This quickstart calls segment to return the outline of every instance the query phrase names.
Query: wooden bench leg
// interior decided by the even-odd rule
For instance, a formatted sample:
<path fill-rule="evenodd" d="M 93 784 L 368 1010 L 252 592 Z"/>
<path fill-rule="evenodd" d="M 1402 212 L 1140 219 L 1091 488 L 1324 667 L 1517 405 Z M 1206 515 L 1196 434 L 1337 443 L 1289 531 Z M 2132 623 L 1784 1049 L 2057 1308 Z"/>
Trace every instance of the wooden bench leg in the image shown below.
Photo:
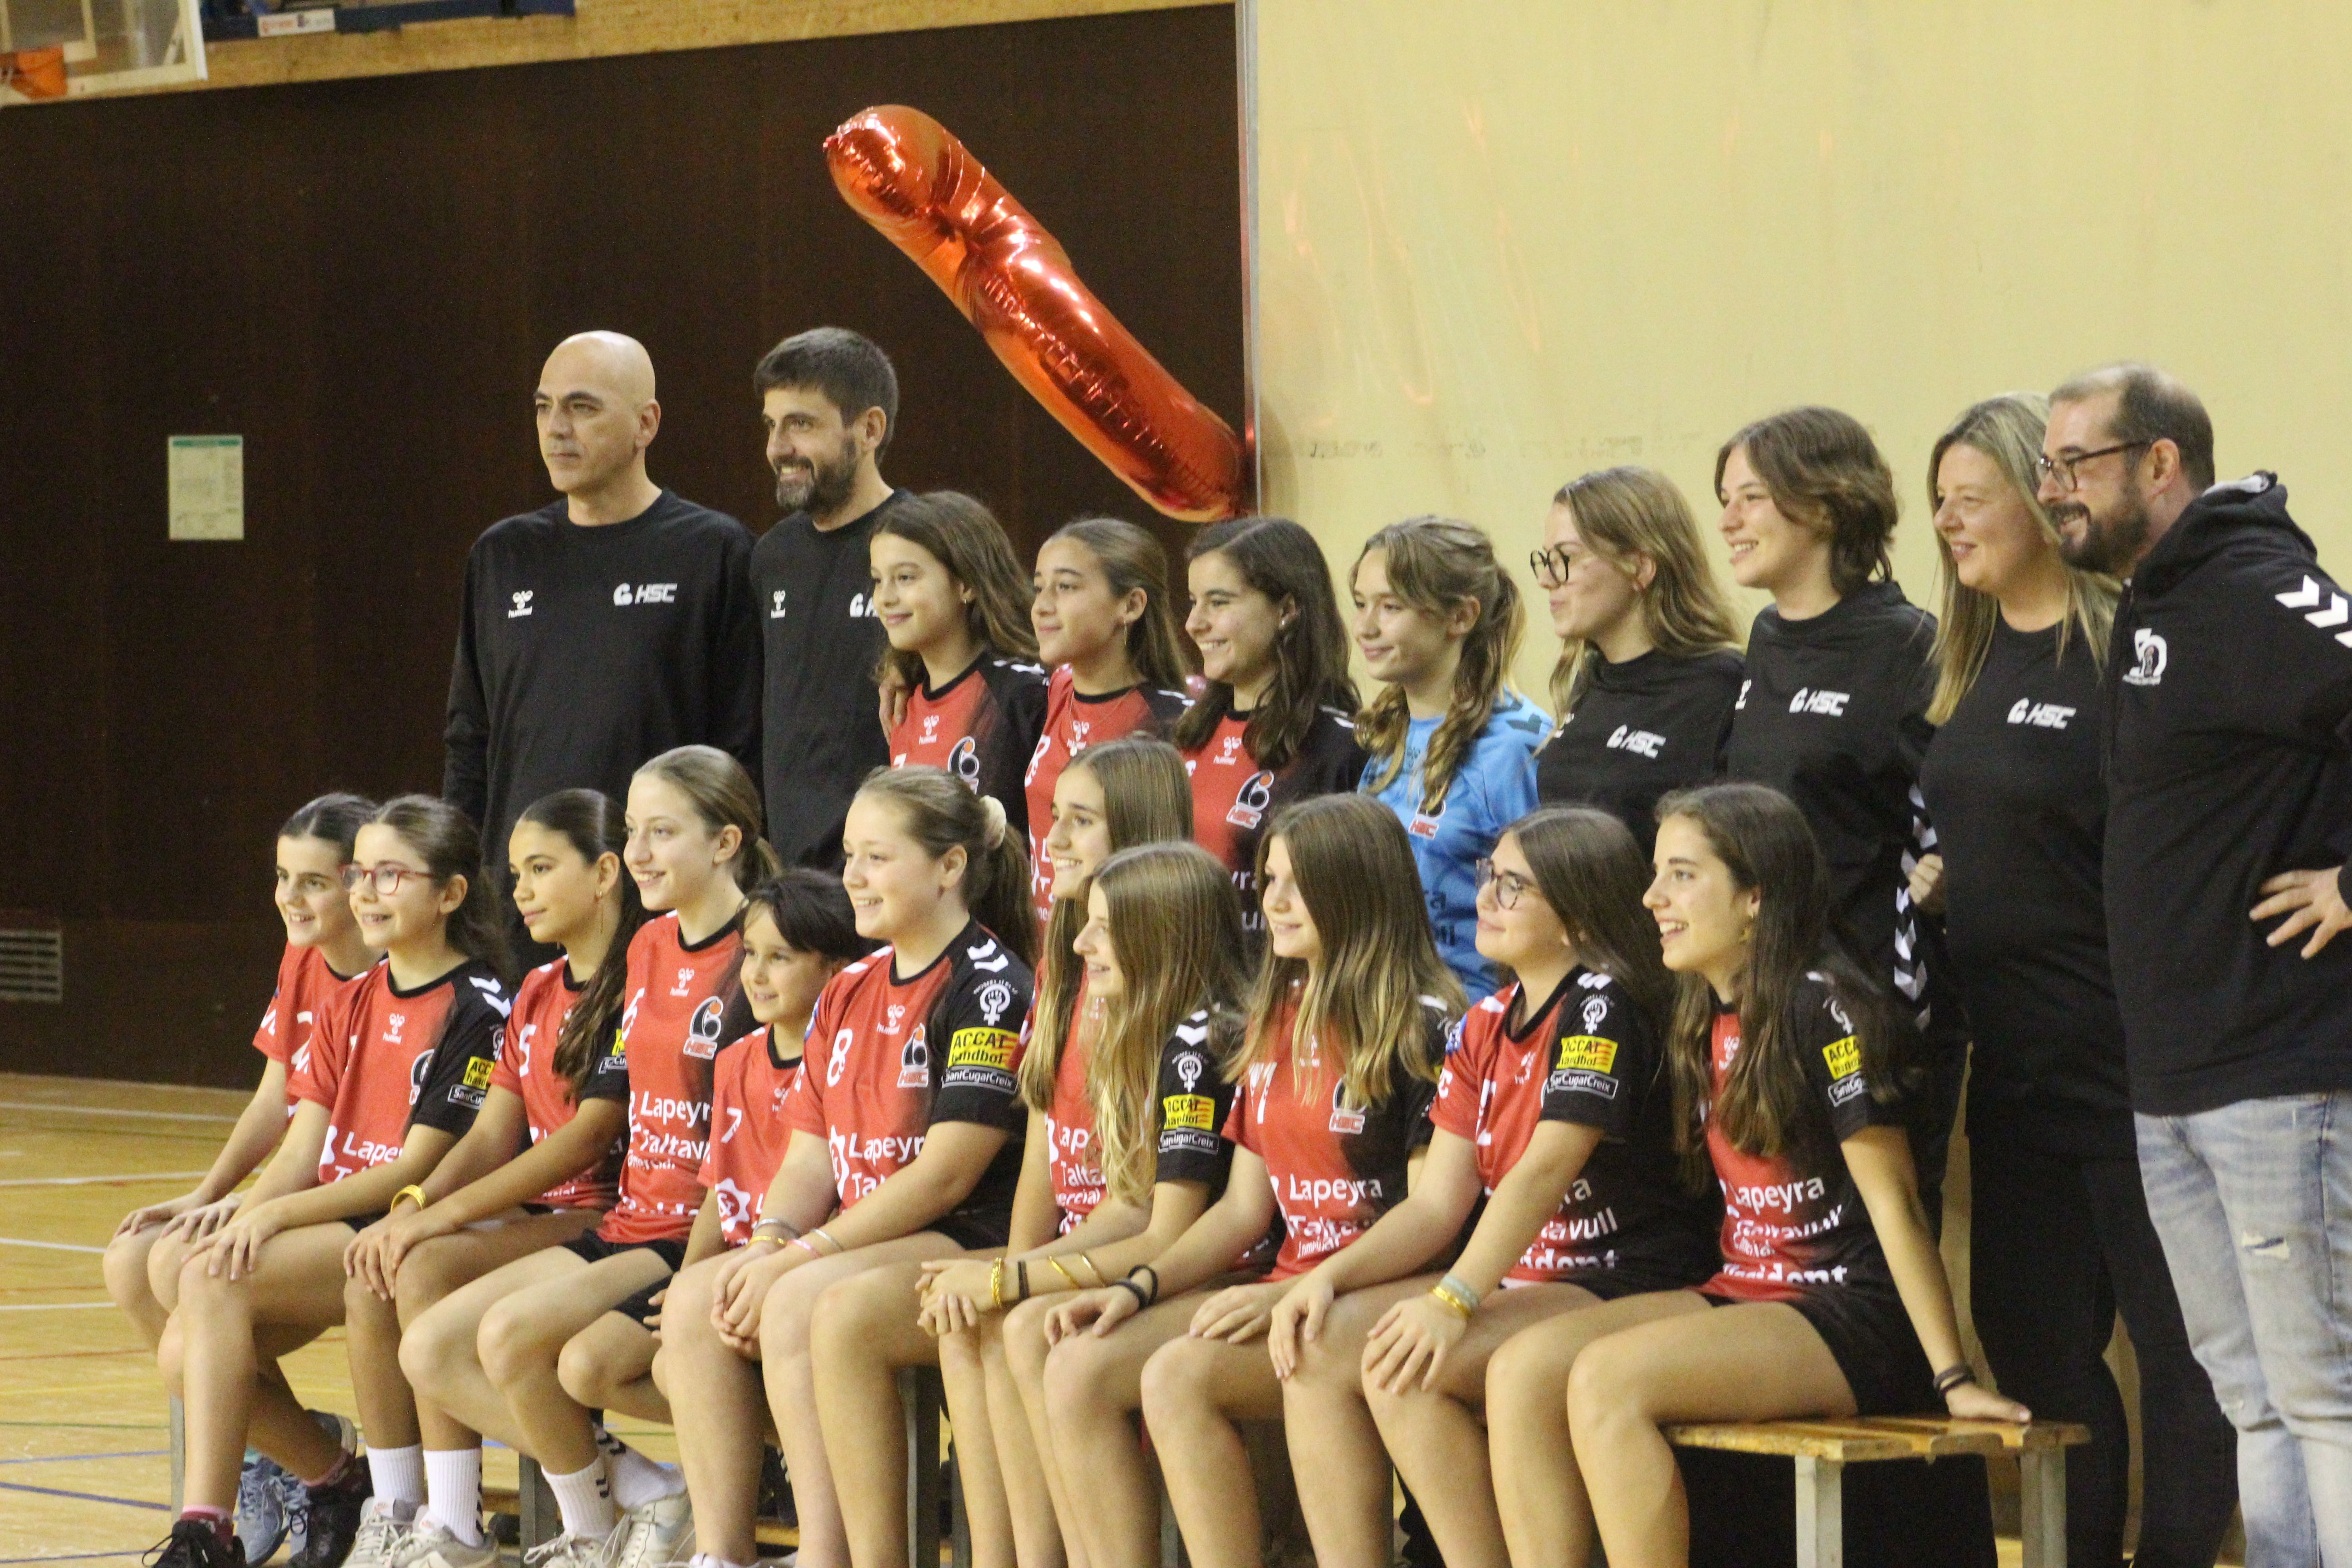
<path fill-rule="evenodd" d="M 184 1408 L 181 1400 L 175 1396 L 169 1398 L 168 1424 L 169 1438 L 170 1495 L 169 1500 L 173 1516 L 176 1519 L 183 1506 L 185 1456 L 185 1424 Z"/>
<path fill-rule="evenodd" d="M 1801 1456 L 1795 1458 L 1797 1561 L 1800 1568 L 1843 1568 L 1842 1485 L 1843 1461 Z"/>
<path fill-rule="evenodd" d="M 2021 1515 L 2023 1568 L 2065 1568 L 2067 1554 L 2065 1479 L 2065 1450 L 2062 1447 L 2025 1450 L 2021 1456 Z"/>
<path fill-rule="evenodd" d="M 940 1420 L 942 1393 L 938 1373 L 930 1368 L 902 1368 L 897 1376 L 905 1417 L 908 1450 L 908 1535 L 909 1562 L 922 1568 L 939 1563 L 940 1492 Z"/>
<path fill-rule="evenodd" d="M 537 1460 L 518 1451 L 518 1542 L 526 1552 L 557 1537 L 562 1528 L 559 1506 Z"/>

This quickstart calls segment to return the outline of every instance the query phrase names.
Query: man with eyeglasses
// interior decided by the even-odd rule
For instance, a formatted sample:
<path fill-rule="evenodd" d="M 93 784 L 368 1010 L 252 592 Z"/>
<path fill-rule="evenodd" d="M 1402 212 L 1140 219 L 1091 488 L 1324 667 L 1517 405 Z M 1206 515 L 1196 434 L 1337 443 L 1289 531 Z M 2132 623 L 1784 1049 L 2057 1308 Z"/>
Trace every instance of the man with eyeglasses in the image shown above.
<path fill-rule="evenodd" d="M 2106 662 L 2108 808 L 2105 873 L 2113 974 L 2122 1008 L 2143 1181 L 2196 1355 L 2238 1434 L 2238 1475 L 2250 1564 L 2352 1564 L 2352 941 L 2331 941 L 2352 922 L 2340 877 L 2352 836 L 2352 603 L 2318 564 L 2314 545 L 2288 516 L 2285 489 L 2271 473 L 2215 484 L 2210 420 L 2194 393 L 2152 366 L 2119 363 L 2076 377 L 2053 393 L 2039 489 L 2070 563 L 2126 579 Z"/>

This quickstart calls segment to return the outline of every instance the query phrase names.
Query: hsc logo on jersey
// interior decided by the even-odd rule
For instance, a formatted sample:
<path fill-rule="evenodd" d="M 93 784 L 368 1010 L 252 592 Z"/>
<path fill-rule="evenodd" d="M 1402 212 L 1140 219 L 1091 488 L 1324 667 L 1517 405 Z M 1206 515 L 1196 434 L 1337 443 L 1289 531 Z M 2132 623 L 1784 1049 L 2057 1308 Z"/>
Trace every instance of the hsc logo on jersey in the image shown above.
<path fill-rule="evenodd" d="M 2011 724 L 2062 730 L 2067 729 L 2071 719 L 2077 710 L 2073 707 L 2034 702 L 2028 699 L 2020 698 L 2008 712 L 2006 721 Z"/>
<path fill-rule="evenodd" d="M 1657 760 L 1665 742 L 1665 736 L 1636 729 L 1627 725 L 1619 725 L 1606 742 L 1608 749 L 1630 751 L 1649 760 Z"/>
<path fill-rule="evenodd" d="M 1832 717 L 1843 717 L 1851 693 L 1817 689 L 1801 688 L 1791 698 L 1788 710 L 1793 714 L 1811 714 Z"/>
<path fill-rule="evenodd" d="M 677 583 L 653 583 L 633 585 L 624 583 L 616 585 L 613 593 L 613 603 L 616 607 L 647 604 L 673 604 L 677 602 Z"/>
<path fill-rule="evenodd" d="M 958 740 L 950 752 L 947 763 L 947 770 L 962 782 L 976 795 L 980 793 L 980 775 L 981 768 L 976 738 L 967 735 Z"/>
<path fill-rule="evenodd" d="M 712 1058 L 719 1048 L 723 1022 L 724 1005 L 720 997 L 711 996 L 700 1004 L 691 1018 L 683 1048 L 685 1056 L 704 1059 Z"/>
<path fill-rule="evenodd" d="M 1274 773 L 1260 770 L 1244 781 L 1226 818 L 1228 824 L 1246 829 L 1255 829 L 1270 807 Z"/>
<path fill-rule="evenodd" d="M 2168 647 L 2165 638 L 2150 629 L 2141 628 L 2134 633 L 2135 667 L 2123 674 L 2122 679 L 2126 683 L 2142 687 L 2152 687 L 2160 683 L 2168 661 Z"/>
<path fill-rule="evenodd" d="M 919 1024 L 902 1049 L 900 1068 L 896 1086 L 902 1089 L 923 1089 L 929 1085 L 929 1066 L 925 1026 Z"/>
<path fill-rule="evenodd" d="M 1348 1104 L 1345 1080 L 1341 1079 L 1334 1088 L 1328 1130 L 1332 1132 L 1346 1135 L 1362 1134 L 1366 1124 L 1366 1114 L 1362 1110 L 1352 1108 Z"/>

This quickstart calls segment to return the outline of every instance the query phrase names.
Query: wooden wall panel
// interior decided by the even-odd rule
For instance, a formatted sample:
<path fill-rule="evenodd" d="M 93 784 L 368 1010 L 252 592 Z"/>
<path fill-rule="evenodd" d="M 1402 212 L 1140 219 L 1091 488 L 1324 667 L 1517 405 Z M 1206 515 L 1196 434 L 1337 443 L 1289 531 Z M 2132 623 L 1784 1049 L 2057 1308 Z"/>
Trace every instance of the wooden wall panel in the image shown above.
<path fill-rule="evenodd" d="M 0 1005 L 0 1068 L 215 1082 L 248 1079 L 244 1040 L 269 977 L 268 835 L 289 808 L 328 786 L 384 793 L 438 784 L 441 717 L 465 549 L 489 521 L 547 500 L 527 400 L 545 351 L 569 331 L 611 326 L 646 340 L 659 371 L 666 424 L 652 455 L 656 479 L 763 529 L 774 516 L 748 375 L 761 352 L 790 331 L 827 321 L 867 331 L 895 355 L 904 387 L 901 432 L 886 471 L 898 483 L 971 489 L 1000 510 L 1025 550 L 1069 516 L 1096 510 L 1148 521 L 1144 508 L 1024 395 L 928 280 L 840 204 L 818 149 L 832 125 L 874 101 L 916 103 L 953 127 L 1066 243 L 1092 286 L 1182 380 L 1237 424 L 1242 413 L 1241 269 L 1232 12 L 1213 7 L 69 105 L 0 115 L 0 187 L 40 194 L 0 237 L 0 808 L 19 828 L 0 865 L 0 901 L 70 921 L 67 1008 Z M 247 536 L 241 544 L 166 542 L 163 437 L 212 431 L 247 437 Z M 137 986 L 140 952 L 172 967 L 169 985 Z"/>

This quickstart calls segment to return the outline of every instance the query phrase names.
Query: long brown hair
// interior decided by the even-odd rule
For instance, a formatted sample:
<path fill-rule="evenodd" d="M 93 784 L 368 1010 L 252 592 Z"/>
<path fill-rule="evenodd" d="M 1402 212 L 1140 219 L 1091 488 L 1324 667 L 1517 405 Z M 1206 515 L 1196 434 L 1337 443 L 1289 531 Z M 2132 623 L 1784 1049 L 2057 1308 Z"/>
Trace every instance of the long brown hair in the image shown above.
<path fill-rule="evenodd" d="M 1639 591 L 1643 627 L 1654 649 L 1676 659 L 1741 646 L 1738 622 L 1705 553 L 1697 523 L 1685 498 L 1666 476 L 1647 467 L 1622 466 L 1585 474 L 1559 489 L 1553 504 L 1567 509 L 1585 546 L 1632 579 L 1643 558 L 1653 564 L 1652 581 Z M 1590 686 L 1600 651 L 1580 638 L 1566 639 L 1550 680 L 1550 693 L 1560 722 L 1573 713 Z"/>
<path fill-rule="evenodd" d="M 1064 771 L 1086 770 L 1103 788 L 1107 830 L 1114 853 L 1148 844 L 1192 838 L 1192 798 L 1181 755 L 1165 741 L 1131 735 L 1077 752 Z M 1053 900 L 1037 964 L 1037 984 L 1031 1041 L 1020 1069 L 1020 1088 L 1030 1104 L 1042 1111 L 1050 1108 L 1059 1060 L 1079 990 L 1083 965 L 1076 961 L 1071 947 L 1087 921 L 1087 888 L 1080 888 L 1074 896 Z"/>
<path fill-rule="evenodd" d="M 1022 572 L 1003 527 L 982 502 L 961 491 L 939 490 L 908 497 L 880 513 L 875 531 L 905 539 L 934 556 L 954 582 L 971 590 L 974 597 L 966 606 L 967 630 L 987 656 L 1034 660 L 1037 647 L 1027 610 L 1034 596 L 1027 575 Z M 923 685 L 927 670 L 919 653 L 886 647 L 877 679 L 897 678 L 911 690 Z"/>
<path fill-rule="evenodd" d="M 424 861 L 427 874 L 436 884 L 463 877 L 467 884 L 460 906 L 445 919 L 445 941 L 458 952 L 488 967 L 504 985 L 514 984 L 514 962 L 491 879 L 485 872 L 479 837 L 474 824 L 459 809 L 436 797 L 412 793 L 392 798 L 377 808 L 369 822 L 388 827 Z"/>
<path fill-rule="evenodd" d="M 1664 968 L 1656 925 L 1643 908 L 1643 896 L 1652 878 L 1650 866 L 1625 824 L 1612 814 L 1581 806 L 1543 806 L 1523 816 L 1502 831 L 1514 839 L 1534 875 L 1538 891 L 1566 929 L 1582 967 L 1614 979 L 1654 1027 L 1662 1027 L 1669 1015 L 1675 989 L 1674 976 Z M 1529 997 L 1529 1005 L 1540 1005 L 1542 998 Z"/>
<path fill-rule="evenodd" d="M 1738 998 L 1742 1044 L 1719 1096 L 1711 1095 L 1711 1059 L 1715 996 L 1708 981 L 1692 973 L 1680 975 L 1667 1055 L 1674 1085 L 1678 1142 L 1690 1170 L 1705 1164 L 1705 1129 L 1711 1121 L 1740 1152 L 1759 1155 L 1817 1152 L 1826 1132 L 1800 1057 L 1799 1031 L 1790 1015 L 1800 984 L 1811 973 L 1826 981 L 1832 998 L 1854 1026 L 1863 1075 L 1874 1099 L 1885 1103 L 1898 1097 L 1909 1074 L 1908 1037 L 1886 992 L 1833 938 L 1829 921 L 1831 892 L 1827 866 L 1803 815 L 1787 797 L 1764 785 L 1733 782 L 1670 794 L 1658 804 L 1658 818 L 1685 817 L 1698 827 L 1740 891 L 1761 892 Z"/>
<path fill-rule="evenodd" d="M 1830 542 L 1832 583 L 1841 597 L 1878 578 L 1892 578 L 1891 544 L 1900 511 L 1891 469 L 1864 426 L 1843 412 L 1818 405 L 1789 409 L 1749 424 L 1724 443 L 1717 458 L 1715 483 L 1720 498 L 1725 469 L 1731 453 L 1740 450 L 1784 518 Z"/>
<path fill-rule="evenodd" d="M 552 1058 L 552 1068 L 566 1087 L 566 1098 L 573 1100 L 595 1057 L 617 1028 L 624 1005 L 628 952 L 632 939 L 647 916 L 635 881 L 621 862 L 626 847 L 625 813 L 618 804 L 594 789 L 566 789 L 534 801 L 518 818 L 562 837 L 591 868 L 605 855 L 613 856 L 619 871 L 614 894 L 617 919 L 611 939 L 592 977 L 563 1016 Z"/>
<path fill-rule="evenodd" d="M 2048 403 L 2037 393 L 2012 393 L 1979 402 L 1964 412 L 1933 446 L 1927 473 L 1931 517 L 1942 505 L 1938 477 L 1943 458 L 1955 446 L 1967 446 L 1992 461 L 2026 506 L 2044 547 L 2054 553 L 2061 548 L 2057 529 L 2038 498 L 2038 462 L 2048 416 Z M 1948 540 L 1937 529 L 1941 606 L 1933 656 L 1938 670 L 1937 687 L 1926 716 L 1935 725 L 1948 721 L 1979 674 L 2000 612 L 1997 599 L 1960 584 Z M 2113 579 L 2066 565 L 2066 608 L 2058 626 L 2057 657 L 2063 662 L 2070 637 L 2081 636 L 2096 666 L 2104 666 L 2118 590 Z"/>
<path fill-rule="evenodd" d="M 1297 754 L 1323 707 L 1351 716 L 1360 704 L 1348 666 L 1348 642 L 1326 559 L 1310 532 L 1287 518 L 1253 517 L 1221 521 L 1200 531 L 1188 551 L 1188 562 L 1223 552 L 1247 584 L 1280 610 L 1289 607 L 1291 621 L 1277 631 L 1271 649 L 1276 673 L 1245 727 L 1245 742 L 1250 756 L 1263 768 L 1280 773 Z M 1232 686 L 1211 679 L 1201 698 L 1177 721 L 1173 740 L 1188 753 L 1204 747 L 1233 706 Z"/>
<path fill-rule="evenodd" d="M 1180 623 L 1168 587 L 1166 554 L 1158 541 L 1144 529 L 1118 519 L 1097 517 L 1077 519 L 1056 531 L 1045 542 L 1069 539 L 1086 547 L 1104 574 L 1113 596 L 1121 599 L 1139 589 L 1147 595 L 1143 614 L 1127 628 L 1127 660 L 1143 684 L 1158 689 L 1181 690 L 1189 672 Z"/>
<path fill-rule="evenodd" d="M 1025 965 L 1034 965 L 1036 936 L 1034 912 L 1029 899 L 1029 865 L 1023 834 L 1009 826 L 1002 805 L 992 796 L 979 795 L 945 770 L 928 766 L 884 767 L 870 771 L 858 789 L 858 797 L 884 800 L 895 806 L 908 835 L 934 862 L 959 847 L 966 852 L 966 867 L 955 892 L 968 913 Z"/>
<path fill-rule="evenodd" d="M 1256 853 L 1256 877 L 1265 886 L 1267 857 L 1277 840 L 1286 847 L 1297 889 L 1321 941 L 1322 955 L 1315 964 L 1266 952 L 1249 1002 L 1247 1045 L 1231 1071 L 1236 1079 L 1247 1066 L 1292 1052 L 1294 1077 L 1305 1099 L 1318 1092 L 1296 1058 L 1299 1041 L 1319 1040 L 1336 1046 L 1347 1094 L 1358 1107 L 1383 1103 L 1404 1076 L 1433 1080 L 1437 1064 L 1425 1060 L 1420 1049 L 1427 1026 L 1423 998 L 1438 1002 L 1449 1018 L 1461 1016 L 1466 1005 L 1460 984 L 1437 953 L 1409 840 L 1396 815 L 1369 796 L 1349 792 L 1294 803 L 1276 816 Z M 1277 1039 L 1274 1026 L 1283 1007 L 1295 994 L 1298 1006 L 1289 1037 Z"/>
<path fill-rule="evenodd" d="M 1203 1011 L 1202 1050 L 1207 1070 L 1222 1072 L 1235 1053 L 1243 1030 L 1238 1005 L 1247 974 L 1239 905 L 1228 869 L 1194 843 L 1150 844 L 1113 855 L 1094 880 L 1106 898 L 1112 946 L 1125 983 L 1121 996 L 1107 1000 L 1102 1028 L 1087 1058 L 1087 1091 L 1093 1115 L 1095 1161 L 1113 1199 L 1139 1205 L 1148 1200 L 1156 1176 L 1156 1083 L 1162 1049 L 1178 1028 Z M 1032 1040 L 1033 1058 L 1043 1042 Z"/>
<path fill-rule="evenodd" d="M 1369 538 L 1358 558 L 1355 572 L 1373 551 L 1383 552 L 1390 592 L 1422 614 L 1442 622 L 1465 602 L 1477 605 L 1477 617 L 1462 640 L 1448 706 L 1430 741 L 1423 758 L 1420 810 L 1432 817 L 1441 812 L 1455 772 L 1478 740 L 1506 689 L 1524 630 L 1525 611 L 1516 586 L 1496 560 L 1490 539 L 1480 530 L 1462 521 L 1424 515 L 1384 527 Z M 1367 775 L 1366 788 L 1385 788 L 1402 767 L 1411 718 L 1403 687 L 1388 684 L 1356 717 L 1357 740 L 1379 769 L 1377 781 Z"/>
<path fill-rule="evenodd" d="M 713 746 L 692 744 L 671 749 L 647 761 L 635 770 L 636 775 L 658 778 L 684 794 L 707 829 L 715 834 L 730 826 L 736 828 L 742 842 L 726 868 L 738 889 L 747 889 L 758 882 L 782 875 L 782 860 L 764 837 L 764 810 L 760 792 L 742 765 L 727 752 Z"/>

